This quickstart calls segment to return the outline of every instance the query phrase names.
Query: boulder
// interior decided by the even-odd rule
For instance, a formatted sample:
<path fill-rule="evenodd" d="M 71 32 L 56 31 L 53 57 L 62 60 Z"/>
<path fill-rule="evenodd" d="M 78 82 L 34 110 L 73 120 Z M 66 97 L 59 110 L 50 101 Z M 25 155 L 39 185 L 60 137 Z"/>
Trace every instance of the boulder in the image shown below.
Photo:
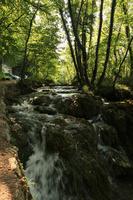
<path fill-rule="evenodd" d="M 47 154 L 58 153 L 60 159 L 63 163 L 63 176 L 62 176 L 64 187 L 68 189 L 64 191 L 66 195 L 71 196 L 76 195 L 77 200 L 85 199 L 87 200 L 92 199 L 99 200 L 107 200 L 111 199 L 111 192 L 107 172 L 104 163 L 101 162 L 97 153 L 97 137 L 93 127 L 90 123 L 85 120 L 80 119 L 76 119 L 72 117 L 69 119 L 65 119 L 63 124 L 61 119 L 61 126 L 59 120 L 56 119 L 56 125 L 46 125 L 46 150 Z"/>
<path fill-rule="evenodd" d="M 34 109 L 34 110 L 40 112 L 38 113 L 50 114 L 48 115 L 53 115 L 57 114 L 57 112 L 55 108 L 46 106 L 36 106 Z"/>
<path fill-rule="evenodd" d="M 95 124 L 95 125 L 99 140 L 98 141 L 98 150 L 102 157 L 104 159 L 108 166 L 108 171 L 110 172 L 111 176 L 116 178 L 120 177 L 131 176 L 133 175 L 133 167 L 132 163 L 128 157 L 127 153 L 121 145 L 120 139 L 119 138 L 118 133 L 115 128 L 103 122 Z"/>
<path fill-rule="evenodd" d="M 99 138 L 99 142 L 100 142 L 106 146 L 109 146 L 113 148 L 116 148 L 120 146 L 118 135 L 118 134 L 115 128 L 103 122 L 96 122 L 98 123 L 94 123 L 93 126 L 95 127 L 97 134 Z"/>
<path fill-rule="evenodd" d="M 133 109 L 132 100 L 130 103 L 130 101 L 128 102 L 110 103 L 109 105 L 105 105 L 103 108 L 102 113 L 103 118 L 106 123 L 114 127 L 117 131 L 119 140 L 121 144 L 121 145 L 125 150 L 130 158 L 133 159 L 133 147 L 132 149 L 133 143 Z"/>
<path fill-rule="evenodd" d="M 19 150 L 19 152 L 18 150 L 19 156 L 25 167 L 27 161 L 29 157 L 33 152 L 33 145 L 36 141 L 36 138 L 38 141 L 38 138 L 41 139 L 40 135 L 41 129 L 41 124 L 36 120 L 31 118 L 31 120 L 28 118 L 22 115 L 20 115 L 18 114 L 17 116 L 15 115 L 11 117 L 10 118 L 11 137 L 12 143 L 16 146 L 17 146 Z M 33 135 L 36 130 L 37 134 L 35 136 Z"/>
<path fill-rule="evenodd" d="M 55 103 L 58 110 L 58 112 L 65 114 L 70 115 L 81 118 L 90 119 L 95 116 L 99 114 L 101 110 L 102 104 L 102 102 L 100 98 L 92 95 L 84 94 L 77 94 L 69 97 L 63 98 L 59 98 L 57 102 L 57 98 Z"/>
<path fill-rule="evenodd" d="M 102 86 L 97 90 L 94 92 L 98 95 L 99 95 L 109 101 L 120 101 L 128 99 L 133 99 L 133 94 L 131 90 L 127 87 L 122 85 L 118 86 L 115 88 L 114 89 L 112 85 L 104 85 Z"/>
<path fill-rule="evenodd" d="M 39 106 L 43 105 L 47 106 L 51 104 L 52 100 L 52 96 L 51 95 L 47 95 L 43 94 L 43 95 L 36 97 L 32 100 L 32 105 L 41 105 Z"/>

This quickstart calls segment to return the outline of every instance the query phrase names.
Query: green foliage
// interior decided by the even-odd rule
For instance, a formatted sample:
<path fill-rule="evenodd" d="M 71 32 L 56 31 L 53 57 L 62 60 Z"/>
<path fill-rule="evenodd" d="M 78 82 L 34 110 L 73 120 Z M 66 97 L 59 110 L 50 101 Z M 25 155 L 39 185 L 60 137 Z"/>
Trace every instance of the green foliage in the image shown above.
<path fill-rule="evenodd" d="M 25 47 L 25 43 L 29 28 L 30 21 L 34 12 L 38 5 L 38 12 L 33 24 L 30 37 L 28 42 L 26 62 L 27 63 L 26 68 L 27 73 L 32 79 L 48 80 L 52 80 L 56 83 L 69 83 L 70 85 L 76 74 L 71 56 L 71 53 L 67 45 L 65 33 L 63 32 L 62 23 L 58 12 L 61 7 L 63 10 L 66 22 L 72 43 L 74 45 L 74 37 L 71 24 L 70 16 L 68 9 L 67 1 L 61 0 L 43 0 L 39 1 L 27 0 L 2 0 L 0 4 L 0 61 L 7 64 L 12 67 L 20 68 L 22 66 L 23 62 Z M 119 0 L 116 7 L 115 18 L 111 46 L 110 58 L 107 69 L 106 78 L 112 82 L 119 71 L 119 67 L 127 49 L 128 44 L 133 32 L 133 16 L 132 0 Z M 92 0 L 94 1 L 88 0 L 83 1 L 83 7 L 80 14 L 79 12 L 82 1 L 76 0 L 71 1 L 72 7 L 72 12 L 75 22 L 78 18 L 78 23 L 77 34 L 82 42 L 84 32 L 86 34 L 85 43 L 87 55 L 87 62 L 88 66 L 87 71 L 88 77 L 91 79 L 95 63 L 95 54 L 98 31 L 99 17 L 99 5 L 100 1 Z M 109 28 L 110 18 L 110 1 L 104 0 L 103 17 L 103 24 L 99 49 L 99 56 L 97 80 L 99 79 L 103 69 L 103 64 L 105 59 Z M 130 77 L 131 71 L 131 58 L 129 53 L 128 53 L 120 71 L 118 81 L 126 79 L 126 77 Z M 131 31 L 128 39 L 126 35 L 126 27 L 128 26 Z M 126 5 L 126 15 L 123 11 L 123 5 Z M 85 10 L 87 7 L 87 12 L 85 16 Z M 133 48 L 131 44 L 131 48 L 133 52 Z"/>

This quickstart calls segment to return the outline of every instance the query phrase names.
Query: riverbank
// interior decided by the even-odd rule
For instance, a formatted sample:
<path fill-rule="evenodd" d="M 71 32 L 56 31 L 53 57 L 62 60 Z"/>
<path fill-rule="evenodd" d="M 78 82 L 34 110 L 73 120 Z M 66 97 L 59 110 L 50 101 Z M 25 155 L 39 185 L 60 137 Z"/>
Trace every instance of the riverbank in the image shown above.
<path fill-rule="evenodd" d="M 0 199 L 3 200 L 28 200 L 32 199 L 30 197 L 28 188 L 26 182 L 23 171 L 23 168 L 20 161 L 18 157 L 18 152 L 17 148 L 10 143 L 10 132 L 9 121 L 7 117 L 5 99 L 6 95 L 7 95 L 7 91 L 11 91 L 8 94 L 11 98 L 10 94 L 13 92 L 9 89 L 14 88 L 15 90 L 15 86 L 16 82 L 14 80 L 13 82 L 9 81 L 1 81 L 0 84 Z"/>
<path fill-rule="evenodd" d="M 133 129 L 133 106 L 132 99 L 116 102 L 106 102 L 99 97 L 90 93 L 85 93 L 72 86 L 44 86 L 37 89 L 33 89 L 31 93 L 22 94 L 16 84 L 7 83 L 3 90 L 1 86 L 1 96 L 1 120 L 4 121 L 0 124 L 5 124 L 1 129 L 1 141 L 4 152 L 0 149 L 2 153 L 1 162 L 1 174 L 5 174 L 4 180 L 6 180 L 1 188 L 4 191 L 2 200 L 30 200 L 29 191 L 27 185 L 25 185 L 25 180 L 19 159 L 23 164 L 31 192 L 35 200 L 69 200 L 91 200 L 133 200 L 133 193 L 132 189 L 133 185 L 133 149 L 132 151 L 133 139 L 132 135 Z M 10 144 L 10 134 L 12 143 L 17 146 L 18 150 Z M 10 178 L 10 173 L 15 177 L 15 179 Z M 9 196 L 4 197 L 4 193 Z M 4 165 L 7 165 L 5 170 Z M 16 191 L 20 194 L 19 196 Z"/>
<path fill-rule="evenodd" d="M 57 86 L 51 87 L 45 86 L 38 89 L 33 93 L 25 95 L 21 95 L 15 103 L 8 108 L 9 115 L 11 120 L 12 134 L 15 144 L 19 149 L 19 155 L 25 167 L 26 174 L 29 181 L 30 189 L 35 200 L 40 200 L 44 199 L 49 200 L 66 200 L 70 199 L 75 200 L 112 200 L 116 199 L 123 200 L 133 200 L 133 194 L 132 190 L 133 184 L 133 170 L 132 157 L 133 153 L 132 148 L 133 143 L 132 134 L 133 129 L 132 125 L 133 123 L 132 110 L 133 112 L 132 100 L 115 102 L 106 102 L 99 97 L 89 93 L 86 94 L 72 86 L 62 87 L 64 86 Z"/>

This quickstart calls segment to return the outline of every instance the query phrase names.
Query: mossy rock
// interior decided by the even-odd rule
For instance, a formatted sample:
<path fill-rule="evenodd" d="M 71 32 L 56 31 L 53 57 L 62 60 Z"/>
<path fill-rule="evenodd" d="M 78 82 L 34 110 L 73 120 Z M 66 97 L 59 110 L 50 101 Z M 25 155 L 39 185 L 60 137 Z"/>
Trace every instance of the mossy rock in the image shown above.
<path fill-rule="evenodd" d="M 104 98 L 108 101 L 120 101 L 128 99 L 133 99 L 133 95 L 130 89 L 130 88 L 127 87 L 122 85 L 118 85 L 118 86 L 114 88 L 112 85 L 103 85 L 95 91 L 95 94 L 97 94 Z"/>
<path fill-rule="evenodd" d="M 126 151 L 127 153 L 130 157 L 132 160 L 133 152 L 132 146 L 133 144 L 133 110 L 133 106 L 131 102 L 130 101 L 128 102 L 112 103 L 103 107 L 102 113 L 104 121 L 108 124 L 114 127 L 117 131 L 119 140 L 121 144 Z"/>
<path fill-rule="evenodd" d="M 83 199 L 84 200 L 92 199 L 97 200 L 111 200 L 111 194 L 110 185 L 107 177 L 107 171 L 105 165 L 101 163 L 100 159 L 97 153 L 97 137 L 93 127 L 89 122 L 84 123 L 84 120 L 77 119 L 77 123 L 70 121 L 74 124 L 64 124 L 64 126 L 59 127 L 59 123 L 54 126 L 47 126 L 46 137 L 46 149 L 47 153 L 58 153 L 60 158 L 64 164 L 63 171 L 63 181 L 67 190 L 63 191 L 69 196 L 76 196 L 76 199 L 79 200 Z"/>
<path fill-rule="evenodd" d="M 56 101 L 55 103 L 59 113 L 61 113 L 65 114 L 70 115 L 81 118 L 90 119 L 95 116 L 99 114 L 101 110 L 102 104 L 102 102 L 100 98 L 95 96 L 91 94 L 78 94 L 70 97 L 65 98 L 61 98 Z"/>

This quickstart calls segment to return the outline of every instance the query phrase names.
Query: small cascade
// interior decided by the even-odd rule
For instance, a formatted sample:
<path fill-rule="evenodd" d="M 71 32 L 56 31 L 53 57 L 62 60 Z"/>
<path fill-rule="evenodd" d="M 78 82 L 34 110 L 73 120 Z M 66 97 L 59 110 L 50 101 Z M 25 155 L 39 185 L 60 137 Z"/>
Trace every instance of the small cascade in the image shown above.
<path fill-rule="evenodd" d="M 58 154 L 50 155 L 48 156 L 44 155 L 44 153 L 40 148 L 36 147 L 34 149 L 34 154 L 32 155 L 27 163 L 26 174 L 30 188 L 31 193 L 33 197 L 33 199 L 38 200 L 58 200 L 60 199 L 59 186 L 62 176 L 62 172 L 60 168 L 56 168 L 56 163 L 59 161 Z"/>
<path fill-rule="evenodd" d="M 92 170 L 91 168 L 93 164 L 88 166 L 89 160 L 88 154 L 83 156 L 86 152 L 85 145 L 89 150 L 89 146 L 88 142 L 91 143 L 92 148 L 95 147 L 96 136 L 93 130 L 93 126 L 91 124 L 88 120 L 79 119 L 75 117 L 68 115 L 60 113 L 60 109 L 58 109 L 58 105 L 60 100 L 64 105 L 64 100 L 68 100 L 75 94 L 79 93 L 75 87 L 55 87 L 51 88 L 45 87 L 46 88 L 41 88 L 34 94 L 28 97 L 24 97 L 21 104 L 12 106 L 13 112 L 12 116 L 16 118 L 23 128 L 22 133 L 27 141 L 28 147 L 22 147 L 22 151 L 26 150 L 25 155 L 27 152 L 26 163 L 25 172 L 30 190 L 34 200 L 78 200 L 82 199 L 89 200 L 91 199 L 87 183 L 83 181 L 85 179 L 84 174 L 79 172 L 84 169 L 88 171 L 88 167 Z M 47 136 L 50 139 L 49 144 L 55 151 L 48 151 L 46 143 L 47 141 Z M 100 115 L 97 117 L 92 119 L 92 121 L 99 121 Z M 87 150 L 90 154 L 89 156 L 93 157 L 92 153 Z M 53 109 L 57 112 L 49 112 Z M 91 187 L 91 183 L 89 181 L 89 187 Z M 84 168 L 82 170 L 82 164 Z M 90 176 L 89 174 L 86 175 Z M 24 143 L 25 146 L 25 140 Z"/>
<path fill-rule="evenodd" d="M 27 177 L 31 193 L 33 197 L 33 199 L 38 200 L 58 200 L 63 199 L 61 200 L 66 200 L 66 197 L 62 194 L 61 190 L 64 186 L 63 187 L 62 176 L 62 169 L 63 165 L 57 153 L 53 154 L 50 155 L 46 154 L 46 148 L 45 150 L 46 144 L 45 138 L 46 134 L 46 127 L 44 126 L 43 125 L 41 133 L 42 137 L 42 141 L 40 144 L 40 141 L 36 141 L 36 142 L 33 148 L 34 149 L 34 153 L 30 157 L 27 163 L 27 166 L 25 171 L 26 177 Z"/>
<path fill-rule="evenodd" d="M 112 196 L 112 190 L 116 195 L 117 187 L 117 177 L 132 172 L 132 165 L 123 147 L 121 146 L 116 129 L 105 122 L 101 110 L 102 105 L 106 106 L 107 102 L 102 101 L 92 95 L 88 96 L 79 92 L 77 88 L 73 87 L 59 87 L 51 86 L 49 87 L 42 87 L 35 92 L 28 96 L 23 96 L 20 102 L 23 102 L 19 105 L 13 105 L 10 110 L 13 123 L 15 136 L 17 139 L 22 161 L 24 164 L 26 177 L 34 200 L 106 200 L 110 200 L 115 199 L 124 200 L 127 198 L 120 198 L 122 193 L 118 191 L 118 197 Z M 129 191 L 127 187 L 125 191 Z M 127 199 L 132 200 L 132 198 L 128 198 Z"/>

